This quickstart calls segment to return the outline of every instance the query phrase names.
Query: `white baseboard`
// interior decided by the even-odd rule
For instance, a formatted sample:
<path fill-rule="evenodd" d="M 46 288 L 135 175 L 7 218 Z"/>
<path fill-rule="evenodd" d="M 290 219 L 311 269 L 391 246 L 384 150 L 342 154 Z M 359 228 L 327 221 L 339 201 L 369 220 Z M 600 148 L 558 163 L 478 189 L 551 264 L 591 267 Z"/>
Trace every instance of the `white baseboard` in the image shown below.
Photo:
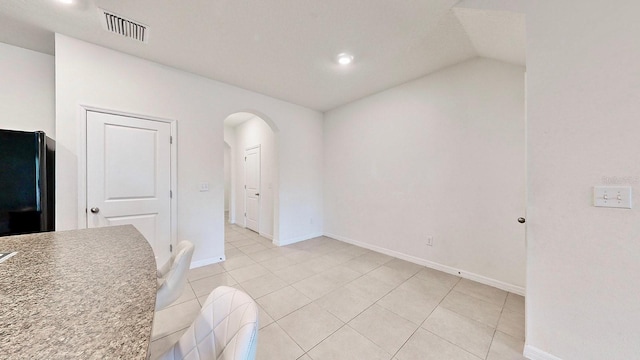
<path fill-rule="evenodd" d="M 373 245 L 334 234 L 327 233 L 323 235 L 332 238 L 361 247 L 391 256 L 440 271 L 458 276 L 510 292 L 520 295 L 525 296 L 525 288 L 487 277 L 460 269 L 455 268 L 424 259 L 402 253 L 396 251 Z"/>
<path fill-rule="evenodd" d="M 212 264 L 224 261 L 226 259 L 224 255 L 221 256 L 212 258 L 210 258 L 196 261 L 192 261 L 190 267 L 190 269 L 201 267 Z"/>
<path fill-rule="evenodd" d="M 259 235 L 266 238 L 270 240 L 273 240 L 273 235 L 268 234 L 264 233 L 259 233 Z"/>
<path fill-rule="evenodd" d="M 524 355 L 527 359 L 534 360 L 561 360 L 560 358 L 539 349 L 530 345 L 525 345 L 524 350 Z"/>
<path fill-rule="evenodd" d="M 284 246 L 310 239 L 317 237 L 323 236 L 323 232 L 316 232 L 318 233 L 313 233 L 305 235 L 287 239 L 283 240 L 278 240 L 274 241 L 274 244 L 278 246 Z"/>

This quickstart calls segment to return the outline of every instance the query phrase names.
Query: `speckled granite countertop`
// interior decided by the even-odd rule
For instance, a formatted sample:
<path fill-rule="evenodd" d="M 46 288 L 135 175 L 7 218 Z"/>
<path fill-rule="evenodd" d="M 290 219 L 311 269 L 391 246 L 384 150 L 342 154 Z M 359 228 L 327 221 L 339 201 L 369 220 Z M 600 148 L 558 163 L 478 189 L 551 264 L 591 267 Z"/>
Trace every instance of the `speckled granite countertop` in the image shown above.
<path fill-rule="evenodd" d="M 156 298 L 156 264 L 152 249 L 143 236 L 131 225 L 123 226 L 0 237 L 0 251 L 19 251 L 16 255 L 0 264 L 0 359 L 145 359 L 149 345 Z"/>

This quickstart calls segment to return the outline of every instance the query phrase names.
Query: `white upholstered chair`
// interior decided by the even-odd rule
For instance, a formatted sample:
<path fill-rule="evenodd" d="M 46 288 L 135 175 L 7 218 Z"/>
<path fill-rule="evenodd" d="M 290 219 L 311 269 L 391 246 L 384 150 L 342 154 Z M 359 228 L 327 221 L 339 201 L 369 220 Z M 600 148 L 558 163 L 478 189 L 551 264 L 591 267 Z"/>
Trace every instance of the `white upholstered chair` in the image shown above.
<path fill-rule="evenodd" d="M 182 336 L 176 344 L 161 356 L 159 360 L 255 360 L 258 331 L 258 308 L 256 303 L 249 295 L 235 288 L 220 286 L 212 291 L 203 305 L 199 314 L 193 323 Z"/>
<path fill-rule="evenodd" d="M 194 245 L 188 241 L 181 241 L 176 247 L 175 255 L 158 271 L 158 286 L 156 304 L 156 311 L 163 309 L 175 301 L 181 296 L 187 282 L 187 277 L 189 270 L 194 249 Z"/>

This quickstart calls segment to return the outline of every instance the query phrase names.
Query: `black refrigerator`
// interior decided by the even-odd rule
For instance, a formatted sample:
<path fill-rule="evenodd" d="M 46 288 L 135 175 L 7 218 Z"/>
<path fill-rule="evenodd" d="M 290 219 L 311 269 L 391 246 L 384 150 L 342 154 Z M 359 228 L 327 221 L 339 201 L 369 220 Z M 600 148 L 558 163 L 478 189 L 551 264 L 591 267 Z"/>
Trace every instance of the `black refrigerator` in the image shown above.
<path fill-rule="evenodd" d="M 55 230 L 55 142 L 42 131 L 32 132 L 5 130 L 0 130 L 0 236 L 51 231 Z"/>

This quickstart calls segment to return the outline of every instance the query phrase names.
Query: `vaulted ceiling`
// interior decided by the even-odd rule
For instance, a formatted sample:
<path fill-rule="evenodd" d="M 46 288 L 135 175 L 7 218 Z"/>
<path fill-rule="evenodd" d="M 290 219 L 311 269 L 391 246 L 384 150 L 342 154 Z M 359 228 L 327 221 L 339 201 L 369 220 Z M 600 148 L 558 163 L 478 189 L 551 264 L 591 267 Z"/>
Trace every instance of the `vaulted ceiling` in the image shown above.
<path fill-rule="evenodd" d="M 524 66 L 525 18 L 518 0 L 421 0 L 404 1 L 372 0 L 77 0 L 69 6 L 54 0 L 3 0 L 0 4 L 0 41 L 49 54 L 54 54 L 54 33 L 59 33 L 314 109 L 324 111 L 477 56 L 487 57 Z M 100 8 L 150 26 L 148 43 L 142 43 L 103 30 Z M 351 65 L 343 66 L 336 63 L 336 54 L 347 51 L 356 58 Z"/>

